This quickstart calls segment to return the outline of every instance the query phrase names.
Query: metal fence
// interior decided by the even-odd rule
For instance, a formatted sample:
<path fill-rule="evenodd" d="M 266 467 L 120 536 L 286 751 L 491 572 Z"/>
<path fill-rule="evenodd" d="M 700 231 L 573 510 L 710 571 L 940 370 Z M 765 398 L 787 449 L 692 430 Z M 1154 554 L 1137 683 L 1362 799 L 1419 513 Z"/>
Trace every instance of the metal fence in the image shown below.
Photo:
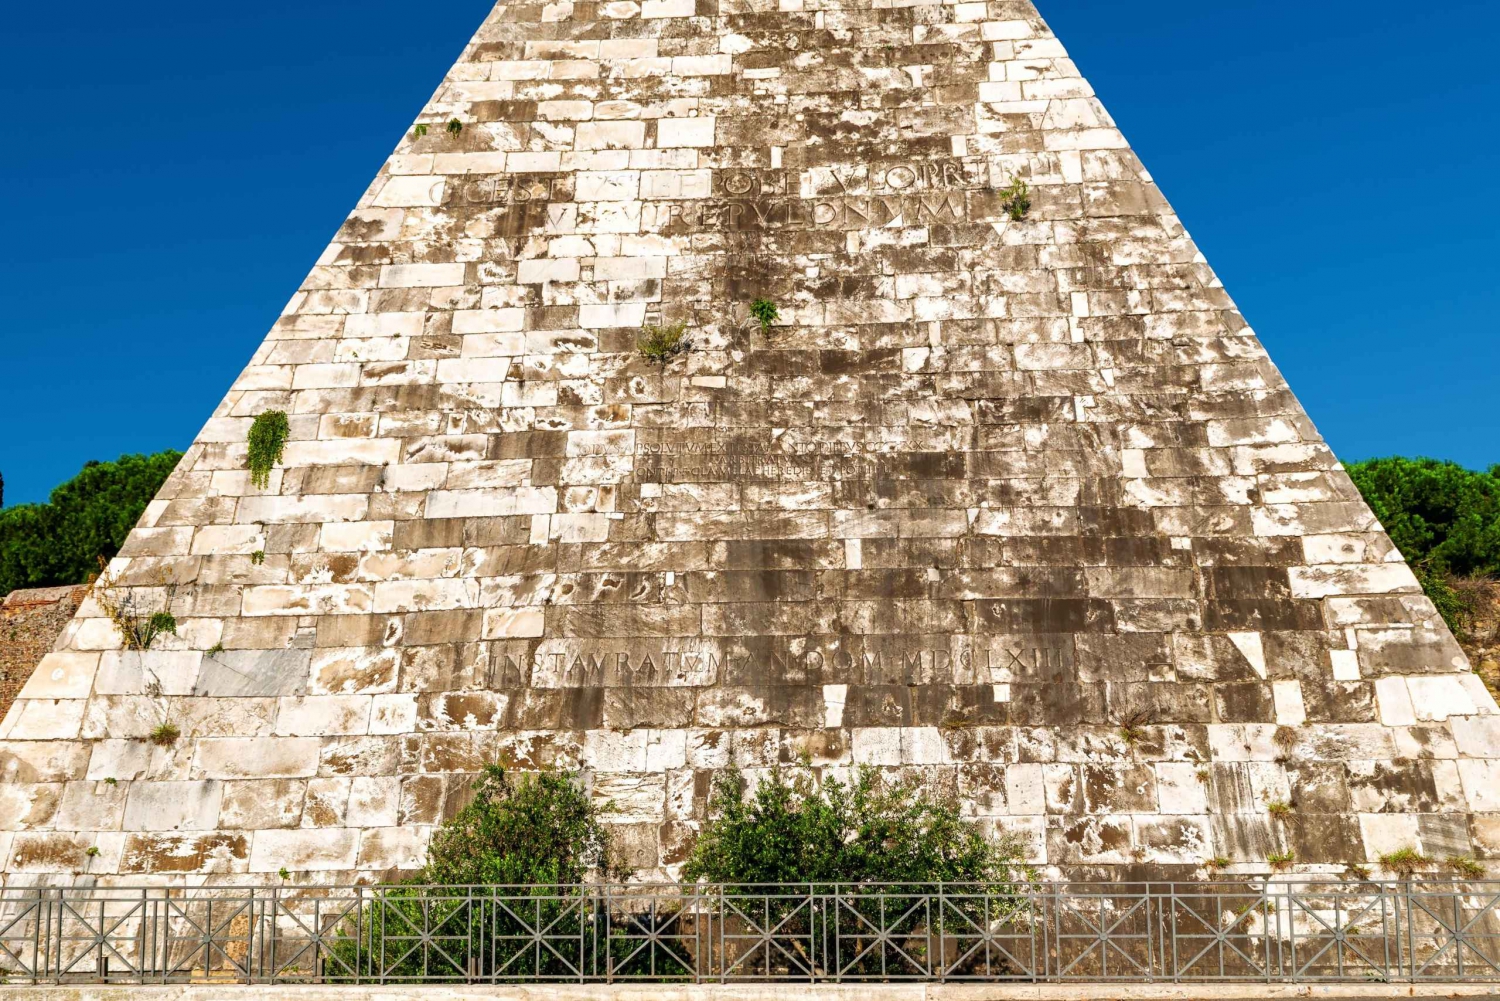
<path fill-rule="evenodd" d="M 319 983 L 685 982 L 689 983 L 906 981 L 1343 983 L 1500 980 L 1500 882 L 1253 882 L 1119 884 L 678 886 L 600 885 L 565 887 L 148 887 L 0 889 L 0 983 Z"/>

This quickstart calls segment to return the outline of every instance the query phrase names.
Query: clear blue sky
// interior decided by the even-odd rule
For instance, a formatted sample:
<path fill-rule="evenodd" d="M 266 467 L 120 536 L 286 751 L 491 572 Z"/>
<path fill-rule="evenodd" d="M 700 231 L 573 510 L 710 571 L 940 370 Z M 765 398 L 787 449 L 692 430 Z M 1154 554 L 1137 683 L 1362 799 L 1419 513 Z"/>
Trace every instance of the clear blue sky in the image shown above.
<path fill-rule="evenodd" d="M 490 5 L 486 0 L 399 3 L 394 0 L 266 0 L 234 5 L 158 0 L 146 6 L 81 0 L 16 6 L 6 15 L 0 93 L 6 133 L 0 335 L 0 459 L 7 504 L 40 499 L 88 460 L 188 444 Z M 1500 346 L 1496 284 L 1497 199 L 1500 5 L 1464 0 L 1418 9 L 1397 0 L 1039 0 L 1041 7 L 1171 200 L 1327 438 L 1345 461 L 1386 454 L 1431 454 L 1481 468 L 1500 461 Z"/>

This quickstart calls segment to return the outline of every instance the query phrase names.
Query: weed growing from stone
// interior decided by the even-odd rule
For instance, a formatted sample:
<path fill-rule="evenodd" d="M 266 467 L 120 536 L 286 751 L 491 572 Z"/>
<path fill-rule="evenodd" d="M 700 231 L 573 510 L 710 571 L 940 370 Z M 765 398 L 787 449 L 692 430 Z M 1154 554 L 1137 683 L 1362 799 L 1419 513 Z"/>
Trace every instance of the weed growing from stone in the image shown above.
<path fill-rule="evenodd" d="M 1402 878 L 1409 878 L 1420 872 L 1430 870 L 1435 864 L 1434 860 L 1424 855 L 1413 847 L 1406 846 L 1380 856 L 1379 863 L 1384 870 Z"/>
<path fill-rule="evenodd" d="M 224 649 L 222 642 L 217 643 L 206 652 L 206 656 L 213 657 L 223 653 Z"/>
<path fill-rule="evenodd" d="M 1287 802 L 1278 800 L 1274 801 L 1268 803 L 1266 808 L 1268 813 L 1273 816 L 1282 817 L 1289 815 L 1292 811 L 1291 805 Z"/>
<path fill-rule="evenodd" d="M 779 309 L 775 303 L 765 298 L 757 298 L 751 304 L 749 308 L 752 316 L 759 322 L 763 333 L 768 332 L 773 323 L 779 319 Z"/>
<path fill-rule="evenodd" d="M 273 410 L 256 415 L 248 436 L 247 465 L 250 470 L 252 485 L 259 489 L 268 488 L 270 472 L 275 465 L 282 461 L 285 444 L 289 436 L 289 421 L 285 411 Z"/>
<path fill-rule="evenodd" d="M 1017 177 L 1012 182 L 1008 188 L 1002 190 L 1002 205 L 1012 221 L 1021 221 L 1026 217 L 1032 205 L 1029 193 L 1029 188 L 1023 180 Z"/>
<path fill-rule="evenodd" d="M 673 357 L 691 350 L 691 342 L 685 338 L 686 322 L 667 326 L 645 325 L 637 342 L 637 347 L 643 357 L 664 367 L 667 362 Z"/>
<path fill-rule="evenodd" d="M 149 733 L 147 740 L 155 746 L 164 747 L 171 747 L 181 735 L 180 729 L 174 724 L 169 721 L 162 721 Z"/>
<path fill-rule="evenodd" d="M 91 846 L 86 850 L 85 854 L 90 857 L 97 857 L 100 853 L 98 846 Z"/>
<path fill-rule="evenodd" d="M 1295 728 L 1288 726 L 1278 726 L 1271 737 L 1274 745 L 1284 750 L 1290 750 L 1295 747 L 1298 741 L 1298 735 Z"/>
<path fill-rule="evenodd" d="M 1354 863 L 1346 864 L 1342 874 L 1345 878 L 1356 879 L 1362 881 L 1369 881 L 1372 876 L 1372 870 L 1367 866 Z"/>
<path fill-rule="evenodd" d="M 456 118 L 452 118 L 446 126 L 446 131 L 451 135 L 456 137 L 461 133 L 464 127 L 462 122 Z"/>
<path fill-rule="evenodd" d="M 1446 867 L 1451 871 L 1461 877 L 1472 879 L 1480 879 L 1486 876 L 1487 872 L 1484 866 L 1468 855 L 1449 855 L 1445 860 Z"/>
<path fill-rule="evenodd" d="M 1204 867 L 1212 871 L 1221 871 L 1230 867 L 1233 863 L 1228 857 L 1218 856 L 1205 860 Z"/>
<path fill-rule="evenodd" d="M 1130 714 L 1120 721 L 1119 737 L 1128 747 L 1133 747 L 1146 738 L 1146 727 L 1153 722 L 1153 714 L 1151 710 L 1145 709 Z"/>
<path fill-rule="evenodd" d="M 1289 850 L 1288 851 L 1273 853 L 1267 856 L 1267 861 L 1273 870 L 1278 872 L 1287 870 L 1293 867 L 1295 863 L 1295 853 Z"/>
<path fill-rule="evenodd" d="M 251 563 L 258 566 L 264 564 L 265 560 L 265 554 L 263 550 L 256 550 L 250 554 Z"/>
<path fill-rule="evenodd" d="M 279 877 L 283 880 L 289 880 L 292 874 L 290 873 L 288 869 L 283 866 L 279 868 L 278 873 Z"/>
<path fill-rule="evenodd" d="M 425 124 L 417 124 L 414 129 L 414 138 L 420 138 L 426 136 L 428 132 L 428 126 Z"/>
<path fill-rule="evenodd" d="M 177 622 L 172 611 L 178 584 L 166 578 L 164 572 L 158 575 L 157 586 L 148 590 L 121 585 L 101 557 L 100 572 L 91 585 L 91 596 L 109 618 L 119 634 L 126 650 L 146 652 L 161 635 L 176 635 Z"/>
<path fill-rule="evenodd" d="M 118 783 L 116 778 L 112 777 L 107 777 L 102 780 L 106 785 L 112 786 L 117 786 Z"/>

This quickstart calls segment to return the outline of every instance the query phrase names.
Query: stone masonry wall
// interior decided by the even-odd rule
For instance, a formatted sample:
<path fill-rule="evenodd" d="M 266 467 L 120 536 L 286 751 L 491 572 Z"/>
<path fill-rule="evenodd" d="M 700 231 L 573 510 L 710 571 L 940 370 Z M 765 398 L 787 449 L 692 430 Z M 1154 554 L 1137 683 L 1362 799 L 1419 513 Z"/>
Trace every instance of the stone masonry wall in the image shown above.
<path fill-rule="evenodd" d="M 148 602 L 175 580 L 178 635 L 135 654 L 89 600 L 0 724 L 0 855 L 8 881 L 165 879 L 352 880 L 418 865 L 431 827 L 460 807 L 480 766 L 578 769 L 641 877 L 672 877 L 703 821 L 714 771 L 736 762 L 752 777 L 805 756 L 821 774 L 863 765 L 920 779 L 988 825 L 1021 831 L 1053 875 L 1192 876 L 1213 858 L 1253 874 L 1287 851 L 1299 873 L 1325 873 L 1406 845 L 1437 855 L 1500 852 L 1500 717 L 1490 696 L 1113 121 L 1032 5 L 1024 0 L 561 0 L 497 5 L 351 214 L 128 540 L 112 569 Z M 243 465 L 251 418 L 271 408 L 290 414 L 291 441 L 266 490 L 251 487 Z M 658 366 L 635 350 L 642 323 L 688 323 L 693 350 Z M 757 296 L 779 303 L 781 320 L 763 331 L 746 310 Z M 183 734 L 168 747 L 144 740 L 164 720 Z M 1029 213 L 1007 204 L 1015 180 L 1029 185 Z"/>

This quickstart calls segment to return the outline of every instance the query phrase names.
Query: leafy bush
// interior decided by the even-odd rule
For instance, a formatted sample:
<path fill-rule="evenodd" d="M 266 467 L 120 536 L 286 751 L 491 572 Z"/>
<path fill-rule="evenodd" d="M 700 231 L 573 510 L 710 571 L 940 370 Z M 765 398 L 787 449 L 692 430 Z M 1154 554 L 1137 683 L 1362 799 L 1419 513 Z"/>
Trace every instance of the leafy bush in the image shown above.
<path fill-rule="evenodd" d="M 730 885 L 723 890 L 732 910 L 754 916 L 761 929 L 774 929 L 784 948 L 780 954 L 749 958 L 790 976 L 817 970 L 828 960 L 804 946 L 831 923 L 838 926 L 844 947 L 836 962 L 843 975 L 881 976 L 887 962 L 940 962 L 956 974 L 973 973 L 987 965 L 1008 969 L 1006 957 L 981 948 L 956 956 L 948 945 L 931 954 L 931 912 L 903 894 L 925 895 L 939 882 L 950 886 L 941 919 L 951 927 L 1023 930 L 1031 919 L 1029 900 L 1018 884 L 1036 878 L 1018 838 L 988 839 L 978 824 L 961 817 L 955 805 L 931 799 L 910 782 L 885 782 L 873 768 L 861 768 L 849 784 L 825 776 L 819 786 L 805 767 L 790 780 L 780 771 L 772 771 L 747 798 L 743 776 L 731 769 L 717 777 L 711 804 L 713 817 L 701 833 L 684 868 L 685 879 L 730 884 L 801 884 L 814 890 L 838 883 L 839 903 L 829 911 L 799 895 Z M 891 942 L 900 943 L 901 954 L 889 952 Z"/>
<path fill-rule="evenodd" d="M 0 596 L 19 588 L 85 583 L 98 568 L 99 558 L 110 559 L 115 555 L 149 503 L 183 456 L 180 452 L 169 450 L 150 455 L 127 454 L 112 462 L 88 462 L 76 477 L 55 488 L 47 504 L 24 504 L 0 510 Z"/>
<path fill-rule="evenodd" d="M 621 937 L 628 924 L 617 924 L 609 936 L 598 935 L 601 915 L 575 887 L 596 875 L 624 875 L 611 870 L 609 835 L 588 795 L 570 776 L 557 774 L 528 775 L 514 784 L 498 766 L 488 766 L 475 783 L 475 798 L 433 833 L 423 869 L 406 883 L 376 889 L 362 923 L 348 922 L 333 942 L 324 969 L 331 979 L 380 976 L 396 980 L 461 981 L 472 973 L 506 979 L 567 976 L 583 966 L 619 959 L 618 971 L 627 969 L 632 950 Z M 550 947 L 536 950 L 531 937 L 544 928 Z M 682 973 L 681 968 L 648 971 Z"/>
<path fill-rule="evenodd" d="M 771 772 L 750 797 L 745 797 L 745 780 L 735 768 L 717 776 L 711 805 L 714 816 L 700 835 L 683 870 L 685 879 L 724 883 L 886 883 L 926 885 L 940 881 L 990 883 L 1032 878 L 1023 846 L 1016 837 L 987 838 L 977 823 L 961 817 L 955 804 L 932 800 L 910 782 L 883 782 L 874 768 L 861 768 L 850 785 L 827 777 L 816 787 L 805 769 L 790 781 L 779 771 Z"/>
<path fill-rule="evenodd" d="M 1472 603 L 1464 591 L 1453 586 L 1452 577 L 1486 577 L 1500 573 L 1500 465 L 1483 474 L 1451 462 L 1422 458 L 1389 457 L 1349 465 L 1348 472 L 1450 628 L 1463 633 L 1472 614 Z"/>
<path fill-rule="evenodd" d="M 609 870 L 610 838 L 587 795 L 569 776 L 556 774 L 529 775 L 513 786 L 502 768 L 488 765 L 475 784 L 475 798 L 433 834 L 420 880 L 426 883 L 452 885 L 496 884 L 511 885 L 552 885 L 581 883 L 593 873 Z"/>

